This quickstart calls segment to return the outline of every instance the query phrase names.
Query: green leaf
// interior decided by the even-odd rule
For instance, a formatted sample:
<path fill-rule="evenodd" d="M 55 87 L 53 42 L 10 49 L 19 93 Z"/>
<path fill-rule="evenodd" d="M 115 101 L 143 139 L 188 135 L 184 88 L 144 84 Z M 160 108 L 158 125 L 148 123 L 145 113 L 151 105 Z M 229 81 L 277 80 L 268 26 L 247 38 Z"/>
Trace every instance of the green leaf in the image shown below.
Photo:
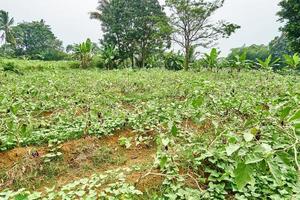
<path fill-rule="evenodd" d="M 171 129 L 171 132 L 174 137 L 176 137 L 178 134 L 178 129 L 174 123 Z"/>
<path fill-rule="evenodd" d="M 254 135 L 253 134 L 249 132 L 245 132 L 243 136 L 246 142 L 249 142 L 253 140 L 254 139 Z"/>
<path fill-rule="evenodd" d="M 279 115 L 282 120 L 286 118 L 289 114 L 292 108 L 290 107 L 286 107 L 284 108 L 279 111 Z"/>
<path fill-rule="evenodd" d="M 300 119 L 300 108 L 289 120 L 289 122 L 292 122 Z"/>
<path fill-rule="evenodd" d="M 281 174 L 281 172 L 277 165 L 272 161 L 268 160 L 267 163 L 269 167 L 270 172 L 274 178 L 276 182 L 278 185 L 282 185 Z"/>
<path fill-rule="evenodd" d="M 234 170 L 235 180 L 238 190 L 242 190 L 248 183 L 251 183 L 252 176 L 253 170 L 250 165 L 245 164 L 245 163 L 242 162 L 238 164 L 236 169 Z"/>
<path fill-rule="evenodd" d="M 192 101 L 192 106 L 195 108 L 197 108 L 201 106 L 202 104 L 203 106 L 204 101 L 204 97 L 203 96 L 199 96 Z"/>
<path fill-rule="evenodd" d="M 168 159 L 167 156 L 164 155 L 164 156 L 160 158 L 160 168 L 163 169 L 164 168 L 166 164 Z"/>
<path fill-rule="evenodd" d="M 230 156 L 240 148 L 240 145 L 238 144 L 232 144 L 226 147 L 226 152 L 228 156 Z"/>
<path fill-rule="evenodd" d="M 285 165 L 290 165 L 291 164 L 293 160 L 292 160 L 290 155 L 288 153 L 284 152 L 278 152 L 277 155 L 280 159 L 282 162 L 283 160 L 283 163 L 287 164 Z"/>
<path fill-rule="evenodd" d="M 252 153 L 247 155 L 245 164 L 253 164 L 261 162 L 264 158 L 258 154 L 256 153 Z"/>

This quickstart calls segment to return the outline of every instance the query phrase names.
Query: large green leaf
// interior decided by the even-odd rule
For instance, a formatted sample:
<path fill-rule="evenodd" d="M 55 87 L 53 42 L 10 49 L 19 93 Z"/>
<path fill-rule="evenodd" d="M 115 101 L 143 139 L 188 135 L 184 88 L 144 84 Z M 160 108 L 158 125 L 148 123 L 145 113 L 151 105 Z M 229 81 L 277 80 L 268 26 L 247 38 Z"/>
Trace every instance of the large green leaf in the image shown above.
<path fill-rule="evenodd" d="M 253 170 L 251 166 L 246 164 L 243 162 L 242 162 L 238 164 L 236 169 L 234 170 L 235 180 L 238 190 L 242 190 L 247 184 L 251 183 L 252 178 Z"/>
<path fill-rule="evenodd" d="M 272 161 L 271 160 L 267 160 L 267 162 L 270 172 L 274 178 L 276 182 L 278 185 L 282 185 L 281 174 L 281 172 L 279 168 L 278 169 L 278 165 Z"/>
<path fill-rule="evenodd" d="M 226 147 L 226 152 L 228 156 L 230 156 L 240 148 L 240 145 L 238 144 L 230 144 L 230 145 Z"/>
<path fill-rule="evenodd" d="M 293 114 L 289 120 L 291 122 L 298 120 L 300 120 L 300 108 L 299 110 L 294 113 L 296 114 Z"/>

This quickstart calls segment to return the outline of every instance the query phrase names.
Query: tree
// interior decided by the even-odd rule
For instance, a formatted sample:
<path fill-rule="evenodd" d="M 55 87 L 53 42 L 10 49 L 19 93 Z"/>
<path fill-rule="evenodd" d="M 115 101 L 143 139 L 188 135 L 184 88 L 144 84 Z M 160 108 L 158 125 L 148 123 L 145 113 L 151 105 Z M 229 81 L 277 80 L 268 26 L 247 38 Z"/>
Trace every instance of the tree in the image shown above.
<path fill-rule="evenodd" d="M 63 49 L 61 41 L 57 39 L 53 32 L 51 30 L 50 26 L 46 25 L 42 19 L 41 21 L 24 22 L 12 28 L 16 41 L 16 52 L 17 56 L 23 55 L 28 56 L 32 58 L 39 58 L 43 59 L 43 54 L 53 50 L 62 51 Z"/>
<path fill-rule="evenodd" d="M 103 32 L 105 33 L 102 42 L 104 46 L 113 46 L 118 49 L 120 58 L 122 60 L 131 59 L 132 65 L 136 62 L 139 67 L 144 67 L 148 58 L 153 54 L 157 53 L 167 46 L 167 44 L 170 39 L 171 28 L 168 24 L 168 19 L 161 6 L 157 0 L 102 0 L 96 11 L 91 13 L 91 19 L 98 19 L 102 22 Z"/>
<path fill-rule="evenodd" d="M 280 5 L 282 9 L 278 12 L 279 18 L 280 16 L 280 21 L 285 22 L 285 24 L 281 29 L 285 34 L 286 32 L 287 37 L 290 42 L 290 45 L 292 49 L 296 52 L 300 53 L 300 22 L 300 1 L 298 0 L 281 0 L 279 4 Z"/>
<path fill-rule="evenodd" d="M 283 58 L 283 55 L 288 54 L 290 55 L 293 54 L 291 49 L 290 47 L 290 43 L 288 39 L 286 34 L 284 33 L 282 33 L 281 36 L 278 36 L 273 39 L 269 44 L 269 46 L 270 54 L 271 54 L 275 57 L 279 58 Z"/>
<path fill-rule="evenodd" d="M 189 67 L 190 62 L 189 57 L 192 47 L 208 47 L 215 42 L 218 38 L 223 37 L 227 37 L 231 35 L 239 26 L 234 24 L 228 23 L 224 21 L 219 21 L 215 23 L 211 22 L 210 18 L 214 14 L 216 10 L 222 7 L 224 3 L 224 0 L 205 1 L 206 0 L 167 0 L 166 4 L 170 9 L 172 13 L 171 16 L 171 22 L 174 29 L 173 40 L 184 49 L 185 58 L 184 67 L 186 71 Z"/>
<path fill-rule="evenodd" d="M 14 23 L 14 18 L 10 18 L 9 15 L 9 13 L 3 10 L 0 10 L 0 39 L 6 43 L 11 43 L 9 44 L 15 45 L 15 41 L 16 42 L 13 34 L 12 27 Z"/>

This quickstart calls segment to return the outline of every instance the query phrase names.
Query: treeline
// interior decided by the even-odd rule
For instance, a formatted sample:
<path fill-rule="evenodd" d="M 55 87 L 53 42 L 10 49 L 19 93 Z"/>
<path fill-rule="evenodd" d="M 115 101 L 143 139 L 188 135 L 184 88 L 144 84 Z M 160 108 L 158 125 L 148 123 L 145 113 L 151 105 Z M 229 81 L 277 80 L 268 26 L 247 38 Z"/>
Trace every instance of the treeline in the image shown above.
<path fill-rule="evenodd" d="M 52 32 L 50 26 L 43 21 L 24 22 L 16 25 L 7 12 L 0 10 L 0 24 L 1 38 L 5 42 L 0 49 L 0 57 L 21 57 L 29 59 L 50 60 L 79 60 L 81 67 L 86 68 L 92 65 L 103 68 L 112 69 L 129 67 L 142 68 L 163 67 L 174 70 L 207 67 L 211 69 L 225 67 L 246 68 L 257 68 L 280 69 L 288 64 L 293 65 L 296 70 L 299 66 L 298 55 L 300 43 L 299 39 L 300 33 L 299 23 L 300 19 L 299 2 L 294 0 L 281 1 L 280 5 L 282 8 L 278 15 L 285 25 L 282 29 L 282 36 L 276 38 L 268 45 L 254 45 L 232 49 L 231 53 L 225 58 L 220 58 L 217 49 L 212 49 L 209 54 L 200 54 L 199 48 L 211 48 L 219 38 L 227 38 L 241 26 L 221 20 L 214 22 L 211 18 L 214 13 L 224 5 L 224 0 L 209 1 L 205 0 L 166 0 L 164 7 L 156 0 L 104 0 L 99 2 L 96 12 L 90 12 L 90 18 L 100 21 L 104 35 L 99 45 L 88 40 L 82 43 L 69 45 L 64 49 L 62 43 Z M 177 52 L 171 51 L 175 48 L 182 48 Z"/>

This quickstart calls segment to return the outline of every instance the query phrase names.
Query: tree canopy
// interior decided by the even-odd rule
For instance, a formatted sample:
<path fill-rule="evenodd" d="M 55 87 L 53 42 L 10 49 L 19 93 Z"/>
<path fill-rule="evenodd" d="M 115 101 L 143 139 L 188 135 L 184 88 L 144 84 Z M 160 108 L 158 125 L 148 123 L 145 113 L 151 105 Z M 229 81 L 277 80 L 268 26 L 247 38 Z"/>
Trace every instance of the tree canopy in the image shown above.
<path fill-rule="evenodd" d="M 14 18 L 10 18 L 9 15 L 9 13 L 3 10 L 0 10 L 0 40 L 4 41 L 5 43 L 9 43 L 13 45 L 15 45 L 16 42 L 14 36 L 13 37 L 12 27 L 14 23 Z"/>
<path fill-rule="evenodd" d="M 61 41 L 56 38 L 49 25 L 46 24 L 45 21 L 41 20 L 42 21 L 24 22 L 19 24 L 12 29 L 16 40 L 16 55 L 18 56 L 23 55 L 28 56 L 34 58 L 38 58 L 44 54 L 46 54 L 50 51 L 62 51 L 63 49 Z"/>
<path fill-rule="evenodd" d="M 296 52 L 300 53 L 300 5 L 300 1 L 298 0 L 281 0 L 279 4 L 280 5 L 282 9 L 277 13 L 280 17 L 280 21 L 284 22 L 285 24 L 281 29 L 286 35 L 290 43 L 291 48 Z"/>
<path fill-rule="evenodd" d="M 222 7 L 224 3 L 224 0 L 216 0 L 212 1 L 202 0 L 167 0 L 166 4 L 172 12 L 170 19 L 174 29 L 173 39 L 178 45 L 184 49 L 185 57 L 185 61 L 184 68 L 188 69 L 190 61 L 190 52 L 192 48 L 203 47 L 208 47 L 215 42 L 218 38 L 223 37 L 227 37 L 231 35 L 239 26 L 235 24 L 229 23 L 224 21 L 212 22 L 211 18 L 215 11 Z"/>
<path fill-rule="evenodd" d="M 103 45 L 113 45 L 118 49 L 121 60 L 131 59 L 133 65 L 136 60 L 136 64 L 140 67 L 144 67 L 146 61 L 151 55 L 156 53 L 168 45 L 169 37 L 171 30 L 169 26 L 167 17 L 162 7 L 157 0 L 104 0 L 100 2 L 96 12 L 91 12 L 91 18 L 100 20 L 101 21 L 104 34 L 104 38 L 102 41 Z"/>

